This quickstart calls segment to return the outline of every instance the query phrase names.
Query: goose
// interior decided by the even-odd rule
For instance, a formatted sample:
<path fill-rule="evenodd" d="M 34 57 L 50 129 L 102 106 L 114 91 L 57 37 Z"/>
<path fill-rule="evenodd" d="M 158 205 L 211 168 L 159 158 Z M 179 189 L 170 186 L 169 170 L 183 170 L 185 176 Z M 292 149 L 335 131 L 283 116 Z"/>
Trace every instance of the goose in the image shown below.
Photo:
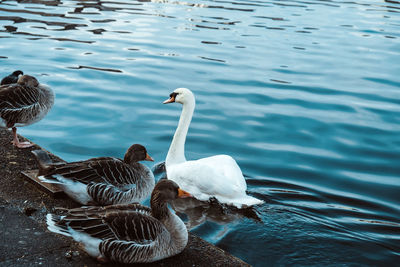
<path fill-rule="evenodd" d="M 207 201 L 211 198 L 216 198 L 220 203 L 234 206 L 238 208 L 244 208 L 263 203 L 263 201 L 246 194 L 247 185 L 240 168 L 236 162 L 231 156 L 225 155 L 218 155 L 200 159 L 187 161 L 184 154 L 186 137 L 195 107 L 195 98 L 193 93 L 187 88 L 179 88 L 170 93 L 170 98 L 163 102 L 165 104 L 176 102 L 182 104 L 182 111 L 178 125 L 169 148 L 165 163 L 166 168 L 167 178 L 174 181 L 183 189 L 189 192 L 197 199 L 203 201 Z"/>
<path fill-rule="evenodd" d="M 15 147 L 21 148 L 25 148 L 33 146 L 33 144 L 28 142 L 20 142 L 17 135 L 17 128 L 15 127 L 29 125 L 41 120 L 49 111 L 52 107 L 54 103 L 54 92 L 46 85 L 40 84 L 35 77 L 27 75 L 21 75 L 16 83 L 0 85 L 0 126 L 8 128 L 12 128 L 13 136 L 13 143 Z"/>
<path fill-rule="evenodd" d="M 103 207 L 95 206 L 88 206 L 67 210 L 67 214 L 61 216 L 49 213 L 46 217 L 48 228 L 52 232 L 71 237 L 82 244 L 85 251 L 93 257 L 102 262 L 111 261 L 123 263 L 135 263 L 154 262 L 178 254 L 186 247 L 188 240 L 188 231 L 182 220 L 168 208 L 168 203 L 177 198 L 191 197 L 189 193 L 180 189 L 176 183 L 166 179 L 162 179 L 156 185 L 151 195 L 151 208 L 138 204 L 111 205 Z"/>
<path fill-rule="evenodd" d="M 20 75 L 23 75 L 23 72 L 20 70 L 16 70 L 18 71 L 15 71 L 9 75 L 3 78 L 1 81 L 0 85 L 3 85 L 17 83 L 18 79 Z"/>
<path fill-rule="evenodd" d="M 144 165 L 138 162 L 142 160 L 154 161 L 148 154 L 145 147 L 139 144 L 133 144 L 127 151 L 123 160 L 111 157 L 104 157 L 92 158 L 87 160 L 68 163 L 53 163 L 46 152 L 42 150 L 38 150 L 32 151 L 36 158 L 39 168 L 38 178 L 45 182 L 58 184 L 66 194 L 76 201 L 84 205 L 99 205 L 126 204 L 144 201 L 150 194 L 154 187 L 154 176 L 151 170 Z"/>

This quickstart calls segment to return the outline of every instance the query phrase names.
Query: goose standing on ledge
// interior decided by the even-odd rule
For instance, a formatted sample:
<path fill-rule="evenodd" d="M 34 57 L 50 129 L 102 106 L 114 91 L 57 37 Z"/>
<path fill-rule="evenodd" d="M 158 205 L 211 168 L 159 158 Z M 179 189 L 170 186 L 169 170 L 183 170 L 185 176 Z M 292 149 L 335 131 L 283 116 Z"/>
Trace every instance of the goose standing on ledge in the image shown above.
<path fill-rule="evenodd" d="M 66 216 L 60 216 L 52 214 L 47 214 L 47 224 L 50 231 L 71 237 L 82 244 L 86 252 L 100 261 L 105 262 L 109 260 L 122 263 L 154 262 L 180 253 L 186 247 L 188 240 L 188 234 L 186 226 L 180 218 L 168 208 L 168 203 L 177 198 L 191 197 L 190 194 L 180 189 L 175 182 L 164 179 L 158 182 L 151 195 L 151 208 L 138 204 L 116 205 L 101 207 L 92 207 L 88 206 L 69 210 Z"/>
<path fill-rule="evenodd" d="M 133 144 L 127 151 L 123 160 L 111 157 L 102 157 L 68 163 L 53 163 L 46 152 L 42 150 L 38 150 L 32 151 L 36 158 L 39 166 L 38 178 L 45 182 L 58 184 L 66 194 L 76 201 L 84 205 L 90 204 L 95 205 L 127 204 L 131 203 L 144 201 L 150 194 L 154 188 L 155 180 L 152 171 L 144 165 L 138 162 L 142 160 L 153 161 L 153 159 L 148 155 L 145 147 L 138 144 Z"/>
<path fill-rule="evenodd" d="M 17 135 L 17 129 L 16 127 L 29 125 L 41 120 L 48 112 L 52 107 L 54 103 L 54 93 L 48 86 L 39 83 L 35 77 L 27 75 L 23 75 L 18 79 L 17 83 L 9 84 L 0 86 L 0 126 L 12 128 L 13 134 L 13 139 L 12 143 L 19 148 L 26 148 L 32 146 L 33 144 L 26 142 L 20 142 Z"/>
<path fill-rule="evenodd" d="M 17 83 L 19 76 L 24 74 L 23 73 L 21 70 L 16 70 L 18 71 L 15 71 L 11 74 L 7 76 L 2 79 L 0 85 L 3 85 Z"/>
<path fill-rule="evenodd" d="M 183 88 L 178 88 L 171 94 L 169 99 L 163 102 L 164 104 L 177 102 L 182 104 L 183 107 L 178 126 L 175 133 L 167 155 L 165 164 L 168 179 L 175 181 L 180 187 L 189 192 L 196 198 L 203 201 L 207 201 L 214 196 L 220 203 L 236 206 L 238 208 L 243 208 L 263 203 L 263 201 L 255 198 L 246 194 L 247 185 L 240 168 L 236 162 L 231 156 L 225 155 L 218 155 L 191 161 L 187 161 L 184 154 L 186 137 L 195 107 L 195 99 L 194 95 L 189 89 Z"/>

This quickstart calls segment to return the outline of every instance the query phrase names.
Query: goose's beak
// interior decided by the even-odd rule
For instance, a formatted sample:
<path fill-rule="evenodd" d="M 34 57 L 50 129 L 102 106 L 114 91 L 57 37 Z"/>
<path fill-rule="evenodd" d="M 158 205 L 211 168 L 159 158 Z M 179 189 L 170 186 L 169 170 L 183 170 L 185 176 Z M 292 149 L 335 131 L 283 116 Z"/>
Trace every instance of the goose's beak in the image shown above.
<path fill-rule="evenodd" d="M 148 161 L 154 161 L 154 160 L 150 155 L 146 153 L 146 157 L 145 160 Z"/>
<path fill-rule="evenodd" d="M 163 104 L 166 104 L 175 102 L 175 96 L 171 96 L 171 97 L 163 102 Z"/>
<path fill-rule="evenodd" d="M 178 191 L 178 197 L 180 198 L 184 198 L 191 197 L 193 196 L 189 193 L 179 188 Z"/>

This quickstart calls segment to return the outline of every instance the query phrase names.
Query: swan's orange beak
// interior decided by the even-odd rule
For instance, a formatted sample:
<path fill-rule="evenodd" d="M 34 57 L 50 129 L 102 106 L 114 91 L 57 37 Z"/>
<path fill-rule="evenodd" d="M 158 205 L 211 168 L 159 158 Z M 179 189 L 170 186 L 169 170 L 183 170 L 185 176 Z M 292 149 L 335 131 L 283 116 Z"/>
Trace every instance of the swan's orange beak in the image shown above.
<path fill-rule="evenodd" d="M 178 197 L 180 198 L 184 198 L 191 197 L 193 196 L 189 193 L 179 188 L 178 191 Z"/>
<path fill-rule="evenodd" d="M 166 104 L 175 102 L 175 95 L 172 95 L 171 97 L 163 102 L 163 104 Z"/>
<path fill-rule="evenodd" d="M 148 161 L 154 161 L 154 160 L 150 155 L 146 153 L 146 157 L 145 160 Z"/>

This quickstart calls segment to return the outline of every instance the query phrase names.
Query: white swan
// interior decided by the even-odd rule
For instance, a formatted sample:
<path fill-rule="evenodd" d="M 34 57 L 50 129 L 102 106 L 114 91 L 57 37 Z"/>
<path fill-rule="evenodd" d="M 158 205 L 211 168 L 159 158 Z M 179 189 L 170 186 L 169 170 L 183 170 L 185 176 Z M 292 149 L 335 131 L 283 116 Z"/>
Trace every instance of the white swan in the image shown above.
<path fill-rule="evenodd" d="M 183 105 L 182 111 L 178 126 L 175 133 L 167 155 L 165 164 L 168 179 L 175 181 L 182 189 L 189 192 L 196 198 L 203 201 L 207 201 L 213 196 L 221 203 L 232 205 L 242 208 L 263 203 L 263 201 L 247 195 L 246 192 L 247 186 L 241 170 L 234 159 L 227 155 L 218 155 L 191 161 L 187 161 L 184 154 L 184 149 L 186 137 L 195 107 L 195 99 L 194 95 L 189 89 L 183 88 L 178 88 L 171 93 L 169 99 L 163 102 L 164 104 L 176 102 Z"/>

